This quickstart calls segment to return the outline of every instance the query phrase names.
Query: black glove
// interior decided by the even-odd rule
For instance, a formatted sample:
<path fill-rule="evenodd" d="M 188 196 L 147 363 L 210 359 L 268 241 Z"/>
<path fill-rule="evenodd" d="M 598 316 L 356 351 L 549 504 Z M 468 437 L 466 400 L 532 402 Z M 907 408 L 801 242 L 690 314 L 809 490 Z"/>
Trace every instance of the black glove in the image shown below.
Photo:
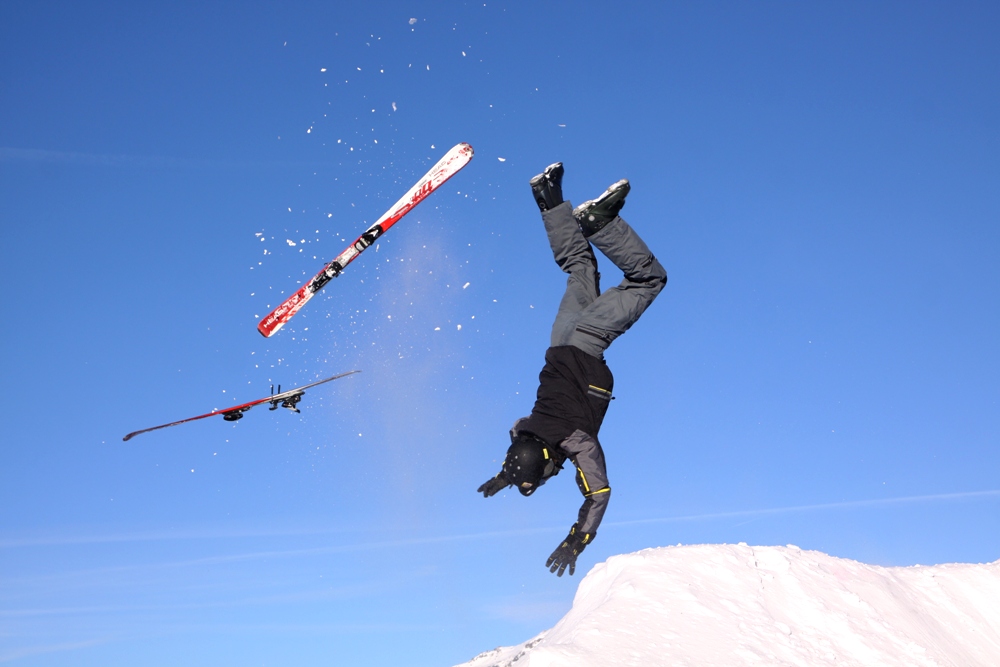
<path fill-rule="evenodd" d="M 568 566 L 570 575 L 575 574 L 575 565 L 577 557 L 592 540 L 594 536 L 588 533 L 582 533 L 577 530 L 577 524 L 574 524 L 568 536 L 550 556 L 546 562 L 546 566 L 554 573 L 561 577 Z"/>
<path fill-rule="evenodd" d="M 511 485 L 503 471 L 501 471 L 498 475 L 484 483 L 476 491 L 483 494 L 484 498 L 488 498 Z"/>

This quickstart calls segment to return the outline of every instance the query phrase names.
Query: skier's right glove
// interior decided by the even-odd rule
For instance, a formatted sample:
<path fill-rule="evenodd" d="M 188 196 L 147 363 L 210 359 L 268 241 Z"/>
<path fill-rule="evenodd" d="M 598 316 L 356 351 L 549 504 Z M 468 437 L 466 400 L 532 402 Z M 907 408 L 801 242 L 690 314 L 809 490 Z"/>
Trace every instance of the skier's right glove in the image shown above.
<path fill-rule="evenodd" d="M 568 566 L 571 577 L 575 572 L 576 558 L 593 539 L 594 535 L 580 532 L 577 528 L 578 524 L 574 524 L 568 536 L 550 556 L 546 562 L 546 567 L 561 578 Z"/>
<path fill-rule="evenodd" d="M 502 470 L 500 473 L 480 486 L 476 491 L 483 494 L 485 498 L 489 498 L 512 484 L 507 479 L 505 474 Z"/>

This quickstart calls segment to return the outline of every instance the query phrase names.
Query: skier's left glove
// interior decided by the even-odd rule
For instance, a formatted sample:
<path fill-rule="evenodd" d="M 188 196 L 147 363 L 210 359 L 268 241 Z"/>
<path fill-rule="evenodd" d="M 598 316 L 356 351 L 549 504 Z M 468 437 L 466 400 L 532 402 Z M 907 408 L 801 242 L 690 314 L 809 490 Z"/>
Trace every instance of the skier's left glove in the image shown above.
<path fill-rule="evenodd" d="M 568 536 L 550 556 L 546 562 L 546 566 L 560 578 L 568 567 L 571 577 L 575 572 L 575 566 L 577 557 L 589 543 L 593 541 L 594 535 L 589 533 L 583 533 L 578 530 L 578 525 L 574 524 Z"/>
<path fill-rule="evenodd" d="M 483 493 L 484 498 L 488 498 L 511 485 L 503 471 L 500 472 L 500 473 L 480 486 L 477 490 L 478 493 Z"/>

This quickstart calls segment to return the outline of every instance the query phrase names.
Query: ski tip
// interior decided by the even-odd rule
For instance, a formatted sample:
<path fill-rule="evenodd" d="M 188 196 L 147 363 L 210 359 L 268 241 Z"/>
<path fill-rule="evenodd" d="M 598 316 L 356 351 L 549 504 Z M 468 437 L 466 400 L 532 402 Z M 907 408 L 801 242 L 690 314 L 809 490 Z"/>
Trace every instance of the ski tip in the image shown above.
<path fill-rule="evenodd" d="M 128 441 L 129 440 L 133 437 L 134 433 L 130 433 L 125 436 L 124 436 L 122 440 L 124 441 Z"/>
<path fill-rule="evenodd" d="M 471 160 L 474 154 L 474 149 L 468 142 L 460 142 L 451 148 L 446 154 L 446 156 L 456 156 L 454 157 L 462 156 L 466 161 Z"/>

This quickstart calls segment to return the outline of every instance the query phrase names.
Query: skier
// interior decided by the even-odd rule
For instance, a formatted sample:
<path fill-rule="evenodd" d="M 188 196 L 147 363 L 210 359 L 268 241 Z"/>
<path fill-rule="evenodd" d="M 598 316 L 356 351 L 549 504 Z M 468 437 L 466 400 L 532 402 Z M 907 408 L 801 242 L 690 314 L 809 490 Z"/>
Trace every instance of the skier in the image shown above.
<path fill-rule="evenodd" d="M 585 498 L 569 534 L 546 561 L 546 567 L 561 577 L 567 568 L 573 576 L 578 555 L 594 540 L 611 496 L 604 457 L 597 435 L 612 397 L 613 377 L 602 356 L 610 344 L 636 322 L 668 281 L 665 270 L 632 228 L 618 215 L 631 188 L 624 178 L 610 186 L 601 196 L 573 208 L 562 196 L 563 164 L 555 162 L 529 181 L 557 264 L 568 275 L 567 288 L 557 312 L 532 414 L 516 421 L 510 432 L 511 442 L 501 472 L 477 489 L 487 498 L 512 485 L 526 497 L 560 471 L 568 458 L 575 466 L 577 484 Z M 601 295 L 596 260 L 591 243 L 624 272 L 624 281 Z"/>

